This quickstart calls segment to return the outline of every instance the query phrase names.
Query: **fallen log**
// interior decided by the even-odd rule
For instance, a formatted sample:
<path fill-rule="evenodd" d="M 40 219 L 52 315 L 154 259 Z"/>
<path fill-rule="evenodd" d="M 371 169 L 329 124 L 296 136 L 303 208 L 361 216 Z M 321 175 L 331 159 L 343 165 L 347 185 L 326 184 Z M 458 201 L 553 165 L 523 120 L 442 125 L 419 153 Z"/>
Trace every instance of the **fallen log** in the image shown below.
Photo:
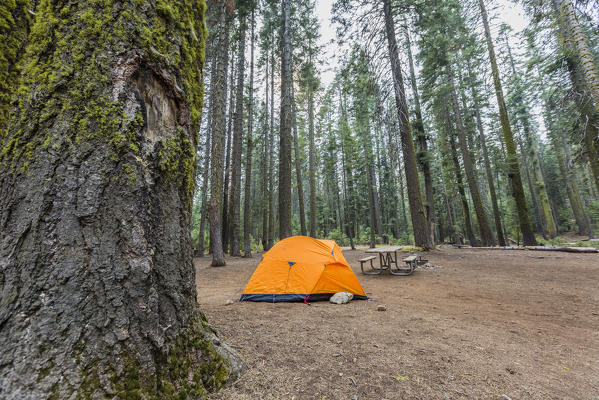
<path fill-rule="evenodd" d="M 599 253 L 599 249 L 591 247 L 578 247 L 556 246 L 514 246 L 492 247 L 475 247 L 459 245 L 453 245 L 454 247 L 462 249 L 465 248 L 469 249 L 492 250 L 521 250 L 544 251 L 554 251 L 576 253 Z"/>
<path fill-rule="evenodd" d="M 594 248 L 590 247 L 572 247 L 560 246 L 562 247 L 554 246 L 525 246 L 525 249 L 529 250 L 548 251 L 556 251 L 576 253 L 599 253 L 599 249 Z"/>

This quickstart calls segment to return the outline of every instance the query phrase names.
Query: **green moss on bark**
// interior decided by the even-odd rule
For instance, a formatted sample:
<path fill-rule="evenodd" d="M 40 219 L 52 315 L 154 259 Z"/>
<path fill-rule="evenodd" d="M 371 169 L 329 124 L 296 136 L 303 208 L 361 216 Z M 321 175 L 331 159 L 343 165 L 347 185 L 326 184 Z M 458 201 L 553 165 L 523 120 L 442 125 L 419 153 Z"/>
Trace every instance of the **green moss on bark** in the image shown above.
<path fill-rule="evenodd" d="M 28 0 L 3 0 L 0 5 L 0 144 L 5 134 L 5 129 L 9 119 L 10 113 L 10 105 L 13 99 L 17 85 L 20 68 L 19 57 L 27 37 L 30 20 L 30 15 L 28 11 L 30 5 Z"/>
<path fill-rule="evenodd" d="M 113 147 L 115 161 L 123 159 L 126 153 L 138 153 L 140 145 L 137 135 L 142 131 L 143 116 L 127 114 L 122 98 L 114 98 L 114 69 L 119 57 L 127 57 L 134 53 L 141 55 L 141 64 L 150 65 L 152 69 L 172 71 L 173 87 L 182 92 L 182 100 L 190 117 L 189 125 L 179 127 L 189 137 L 183 145 L 195 148 L 196 142 L 195 128 L 199 125 L 203 98 L 203 82 L 204 44 L 207 33 L 204 16 L 206 7 L 205 2 L 188 0 L 177 2 L 159 0 L 155 3 L 138 1 L 91 0 L 83 2 L 41 0 L 37 8 L 25 54 L 22 61 L 23 77 L 18 88 L 18 105 L 8 127 L 8 137 L 1 142 L 0 162 L 15 170 L 26 170 L 31 163 L 32 154 L 26 146 L 58 150 L 63 146 L 79 146 L 85 142 L 109 142 Z M 41 127 L 68 125 L 69 133 L 66 141 L 52 137 L 52 129 L 46 129 L 46 135 L 35 134 Z M 189 188 L 193 178 L 193 167 L 186 169 L 181 184 Z M 11 20 L 0 19 L 0 36 L 11 26 Z M 18 5 L 11 0 L 3 8 L 9 11 Z M 16 129 L 24 124 L 26 130 Z M 13 91 L 0 88 L 3 93 Z M 7 104 L 2 96 L 0 104 Z M 6 114 L 5 106 L 0 112 Z M 27 4 L 22 0 L 18 4 Z"/>
<path fill-rule="evenodd" d="M 144 399 L 149 400 L 172 399 L 202 399 L 207 397 L 209 393 L 221 388 L 227 382 L 229 367 L 228 362 L 217 352 L 212 344 L 198 328 L 189 328 L 181 331 L 178 337 L 173 340 L 167 352 L 156 355 L 153 371 L 144 370 L 133 354 L 127 351 L 123 351 L 119 353 L 120 366 L 111 365 L 105 366 L 96 360 L 91 362 L 81 370 L 82 384 L 76 399 L 92 399 L 102 388 L 100 376 L 109 376 L 108 383 L 115 395 L 121 399 Z M 85 358 L 78 354 L 79 359 Z"/>

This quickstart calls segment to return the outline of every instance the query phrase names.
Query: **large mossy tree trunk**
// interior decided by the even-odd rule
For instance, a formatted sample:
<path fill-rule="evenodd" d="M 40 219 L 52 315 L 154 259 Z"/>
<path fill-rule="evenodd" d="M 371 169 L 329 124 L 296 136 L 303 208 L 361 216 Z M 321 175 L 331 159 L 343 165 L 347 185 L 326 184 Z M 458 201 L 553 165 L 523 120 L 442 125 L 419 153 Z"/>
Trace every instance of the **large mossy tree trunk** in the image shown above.
<path fill-rule="evenodd" d="M 430 230 L 423 204 L 419 181 L 416 157 L 411 129 L 409 119 L 402 72 L 398 52 L 391 6 L 391 0 L 383 0 L 383 7 L 387 41 L 392 73 L 394 93 L 398 116 L 399 128 L 401 139 L 408 193 L 408 200 L 410 208 L 415 244 L 429 250 L 433 246 L 430 235 Z"/>
<path fill-rule="evenodd" d="M 35 10 L 35 19 L 28 42 L 18 94 L 2 147 L 0 166 L 0 383 L 0 399 L 93 398 L 202 398 L 239 373 L 240 363 L 227 346 L 219 342 L 198 308 L 190 231 L 196 140 L 202 102 L 202 72 L 205 35 L 204 2 L 94 2 L 41 1 Z"/>
<path fill-rule="evenodd" d="M 490 60 L 500 119 L 503 137 L 505 144 L 507 156 L 507 167 L 513 195 L 515 202 L 521 233 L 522 231 L 524 245 L 531 246 L 536 245 L 536 241 L 530 220 L 524 192 L 514 138 L 507 111 L 493 44 L 484 0 L 478 0 L 480 10 L 485 32 L 485 36 Z"/>

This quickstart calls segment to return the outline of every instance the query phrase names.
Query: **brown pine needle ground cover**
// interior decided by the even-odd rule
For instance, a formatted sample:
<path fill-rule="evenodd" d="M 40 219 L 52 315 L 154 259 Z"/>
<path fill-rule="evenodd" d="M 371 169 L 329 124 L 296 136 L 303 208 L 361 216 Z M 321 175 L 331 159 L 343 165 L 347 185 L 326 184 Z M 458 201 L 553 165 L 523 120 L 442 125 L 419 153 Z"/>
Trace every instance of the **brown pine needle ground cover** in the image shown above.
<path fill-rule="evenodd" d="M 599 255 L 530 251 L 494 251 L 470 249 L 445 249 L 429 254 L 428 259 L 439 268 L 417 270 L 410 278 L 387 275 L 365 276 L 360 273 L 358 260 L 365 252 L 344 250 L 344 254 L 366 291 L 375 301 L 353 301 L 347 305 L 334 305 L 327 302 L 274 304 L 245 302 L 225 305 L 228 299 L 237 299 L 259 260 L 260 254 L 251 259 L 228 258 L 226 268 L 210 268 L 210 258 L 196 259 L 198 299 L 209 320 L 221 337 L 238 350 L 249 366 L 248 372 L 235 384 L 213 395 L 214 399 L 373 399 L 597 399 L 599 394 Z M 386 305 L 388 311 L 375 311 L 380 304 Z"/>

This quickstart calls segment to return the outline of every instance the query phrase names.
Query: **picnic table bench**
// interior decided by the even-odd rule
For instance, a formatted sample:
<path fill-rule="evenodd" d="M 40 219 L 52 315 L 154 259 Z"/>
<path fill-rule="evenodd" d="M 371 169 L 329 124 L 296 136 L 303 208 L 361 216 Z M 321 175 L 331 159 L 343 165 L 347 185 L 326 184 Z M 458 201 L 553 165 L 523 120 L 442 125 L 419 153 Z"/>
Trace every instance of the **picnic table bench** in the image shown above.
<path fill-rule="evenodd" d="M 361 268 L 363 274 L 370 274 L 377 275 L 382 273 L 383 271 L 388 270 L 390 274 L 398 276 L 404 276 L 411 275 L 416 267 L 427 262 L 421 256 L 413 255 L 407 257 L 402 260 L 406 265 L 406 267 L 400 267 L 398 263 L 398 257 L 397 252 L 403 247 L 399 246 L 392 246 L 390 247 L 374 248 L 366 251 L 366 253 L 374 253 L 379 255 L 379 266 L 374 266 L 373 261 L 377 256 L 368 256 L 359 260 Z M 364 271 L 364 263 L 370 262 L 371 271 Z"/>

